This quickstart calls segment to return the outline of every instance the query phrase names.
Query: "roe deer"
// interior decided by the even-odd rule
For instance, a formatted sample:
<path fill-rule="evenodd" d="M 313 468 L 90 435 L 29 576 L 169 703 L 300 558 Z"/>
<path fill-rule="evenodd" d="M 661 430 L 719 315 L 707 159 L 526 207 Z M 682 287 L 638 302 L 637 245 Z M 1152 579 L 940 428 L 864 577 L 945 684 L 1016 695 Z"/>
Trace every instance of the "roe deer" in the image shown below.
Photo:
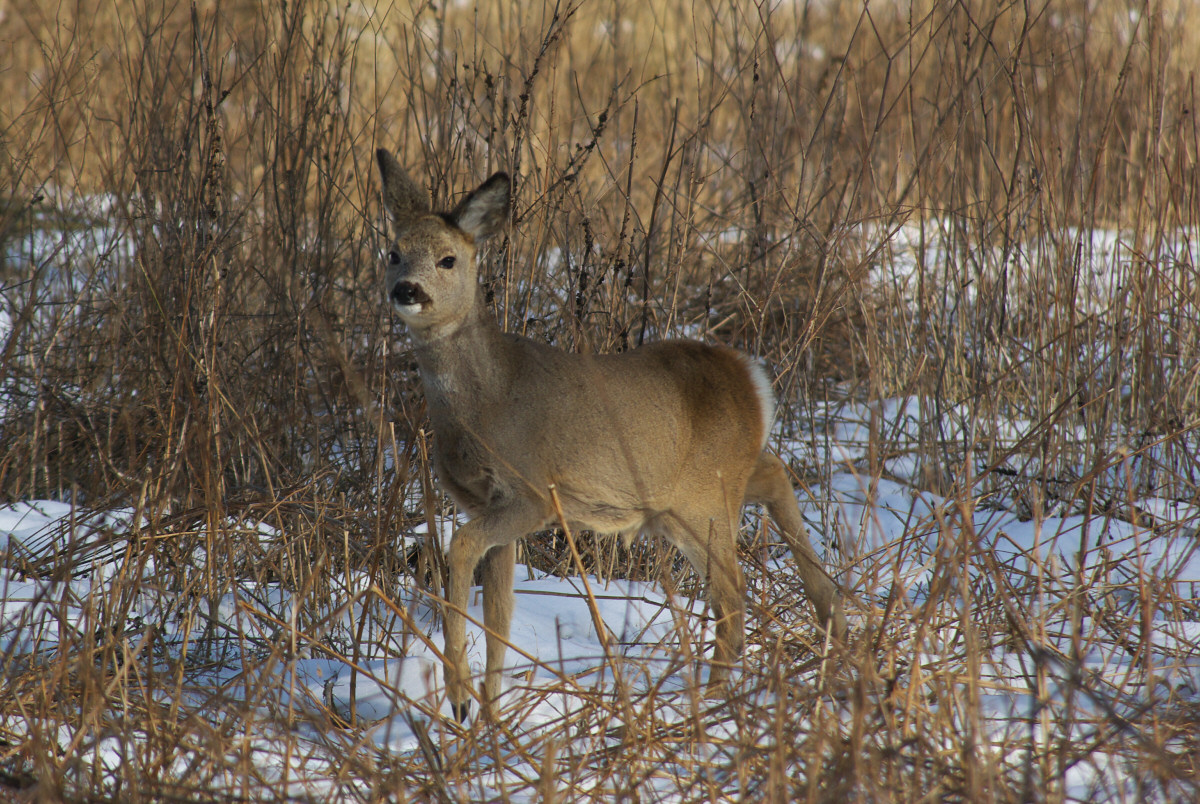
<path fill-rule="evenodd" d="M 436 468 L 443 488 L 470 517 L 449 542 L 444 671 L 453 714 L 463 721 L 469 713 L 471 692 L 465 646 L 465 613 L 474 571 L 481 562 L 487 657 L 483 700 L 485 707 L 500 693 L 501 671 L 513 608 L 515 540 L 559 522 L 550 486 L 554 485 L 568 526 L 631 538 L 640 531 L 665 535 L 708 582 L 710 602 L 716 618 L 716 643 L 708 693 L 719 690 L 743 645 L 744 581 L 735 553 L 740 510 L 745 502 L 764 504 L 791 548 L 800 578 L 820 621 L 840 637 L 847 629 L 839 593 L 810 544 L 789 479 L 779 458 L 764 449 L 774 413 L 774 400 L 765 372 L 743 352 L 681 340 L 652 344 L 618 355 L 576 355 L 501 330 L 486 306 L 477 278 L 476 244 L 501 228 L 509 216 L 510 180 L 498 172 L 446 213 L 432 213 L 427 198 L 389 151 L 376 151 L 384 201 L 396 235 L 387 255 L 386 293 L 412 337 L 434 435 Z"/>

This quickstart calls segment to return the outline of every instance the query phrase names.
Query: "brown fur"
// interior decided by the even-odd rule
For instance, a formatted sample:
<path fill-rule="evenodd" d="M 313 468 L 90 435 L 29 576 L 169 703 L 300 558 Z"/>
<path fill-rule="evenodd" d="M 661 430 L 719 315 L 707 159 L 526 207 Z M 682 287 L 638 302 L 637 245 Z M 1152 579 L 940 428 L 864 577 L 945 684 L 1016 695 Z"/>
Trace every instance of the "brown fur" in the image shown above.
<path fill-rule="evenodd" d="M 483 562 L 484 619 L 488 631 L 484 701 L 497 696 L 513 605 L 514 541 L 558 522 L 549 489 L 554 484 L 569 526 L 628 537 L 646 529 L 666 535 L 709 582 L 709 597 L 717 618 L 716 647 L 709 692 L 719 691 L 743 644 L 744 581 L 736 557 L 737 522 L 744 502 L 763 502 L 791 546 L 806 593 L 821 619 L 838 637 L 846 631 L 839 593 L 811 547 L 784 466 L 763 448 L 774 405 L 760 370 L 738 350 L 688 341 L 666 341 L 614 356 L 571 354 L 500 330 L 484 305 L 476 273 L 475 244 L 503 225 L 509 204 L 508 176 L 496 174 L 446 215 L 431 214 L 423 195 L 389 152 L 377 151 L 385 201 L 397 236 L 389 252 L 386 290 L 413 337 L 435 438 L 435 461 L 442 486 L 471 519 L 451 539 L 445 628 L 448 696 L 457 715 L 465 717 L 469 704 L 464 621 L 468 589 L 475 567 Z"/>

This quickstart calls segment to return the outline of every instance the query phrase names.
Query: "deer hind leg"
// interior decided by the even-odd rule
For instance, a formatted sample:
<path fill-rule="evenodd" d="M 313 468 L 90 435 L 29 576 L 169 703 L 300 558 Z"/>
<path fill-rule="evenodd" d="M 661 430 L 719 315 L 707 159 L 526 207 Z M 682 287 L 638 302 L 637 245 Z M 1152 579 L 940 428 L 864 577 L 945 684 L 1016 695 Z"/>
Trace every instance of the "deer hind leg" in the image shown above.
<path fill-rule="evenodd" d="M 736 552 L 735 534 L 728 516 L 722 511 L 718 517 L 679 517 L 679 530 L 672 529 L 673 540 L 700 576 L 707 579 L 709 602 L 716 620 L 715 650 L 706 693 L 707 698 L 723 696 L 730 669 L 742 653 L 744 638 L 745 584 Z"/>
<path fill-rule="evenodd" d="M 833 637 L 844 638 L 847 627 L 840 594 L 835 583 L 812 547 L 786 470 L 778 457 L 764 451 L 759 457 L 747 486 L 746 503 L 763 504 L 781 531 L 793 555 L 806 595 L 813 606 L 821 623 L 831 625 Z"/>

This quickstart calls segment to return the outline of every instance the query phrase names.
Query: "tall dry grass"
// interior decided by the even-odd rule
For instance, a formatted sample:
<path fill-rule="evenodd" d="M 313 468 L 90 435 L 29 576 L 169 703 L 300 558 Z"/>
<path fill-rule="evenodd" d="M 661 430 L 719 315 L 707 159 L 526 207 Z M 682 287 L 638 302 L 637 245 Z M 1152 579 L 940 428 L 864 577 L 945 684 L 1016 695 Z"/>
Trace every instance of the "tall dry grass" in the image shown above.
<path fill-rule="evenodd" d="M 10 0 L 0 10 L 6 66 L 0 69 L 0 278 L 6 327 L 0 359 L 0 492 L 5 500 L 68 499 L 85 511 L 127 509 L 128 527 L 46 558 L 9 550 L 13 570 L 60 581 L 110 567 L 88 596 L 53 585 L 83 624 L 58 628 L 55 650 L 4 655 L 3 781 L 45 798 L 271 798 L 298 778 L 265 770 L 255 751 L 320 758 L 323 781 L 348 798 L 470 799 L 481 767 L 522 762 L 544 770 L 524 788 L 545 799 L 638 799 L 668 789 L 684 800 L 1062 800 L 1067 770 L 1113 747 L 1141 789 L 1173 798 L 1195 790 L 1195 704 L 1087 724 L 1092 743 L 1072 744 L 1081 722 L 1050 723 L 1043 708 L 1004 750 L 985 750 L 978 672 L 995 644 L 1035 645 L 1037 581 L 988 564 L 986 550 L 961 534 L 974 508 L 1007 499 L 1032 516 L 1060 506 L 1136 519 L 1138 492 L 1194 500 L 1199 328 L 1195 260 L 1199 216 L 1195 8 L 1176 2 L 721 3 L 519 2 L 515 5 L 213 2 L 59 3 Z M 891 457 L 908 452 L 920 466 L 920 485 L 952 500 L 939 567 L 961 589 L 923 608 L 887 595 L 890 567 L 853 552 L 849 533 L 831 560 L 856 569 L 861 638 L 844 658 L 848 671 L 808 674 L 818 653 L 790 579 L 752 571 L 750 688 L 759 691 L 678 723 L 665 721 L 657 694 L 590 702 L 554 736 L 526 736 L 499 723 L 429 735 L 418 756 L 369 751 L 367 731 L 279 704 L 292 658 L 311 650 L 357 662 L 371 650 L 399 652 L 409 637 L 389 601 L 439 584 L 436 552 L 398 550 L 397 535 L 439 515 L 414 367 L 377 289 L 378 213 L 370 153 L 393 147 L 444 202 L 497 168 L 513 172 L 517 199 L 510 236 L 487 256 L 488 296 L 506 327 L 574 350 L 615 350 L 674 333 L 735 343 L 764 356 L 776 374 L 786 431 L 819 440 L 828 400 L 924 399 L 914 439 L 875 429 L 861 473 L 878 479 Z M 695 584 L 661 545 L 618 546 L 585 544 L 588 570 Z M 1035 692 L 1054 674 L 1105 703 L 1131 695 L 1155 673 L 1146 642 L 1144 672 L 1101 692 L 1066 659 L 1029 651 Z M 1098 229 L 1120 233 L 1114 293 L 1083 305 Z M 1137 590 L 1141 614 L 1191 612 L 1167 583 Z M 527 544 L 526 560 L 567 573 L 571 564 L 552 535 Z M 107 771 L 94 758 L 105 739 L 129 745 L 126 763 Z M 248 589 L 284 590 L 296 604 L 288 611 L 244 599 Z M 959 636 L 924 664 L 913 655 L 951 624 Z M 134 613 L 140 595 L 163 601 L 162 623 Z M 1113 469 L 1132 453 L 1143 476 L 1116 483 Z M 883 271 L 896 253 L 916 264 L 904 278 Z M 799 474 L 816 481 L 838 467 L 797 464 Z M 215 692 L 206 674 L 228 666 L 233 680 Z M 715 717 L 739 724 L 716 738 L 706 732 Z M 240 617 L 253 609 L 263 632 L 247 633 Z M 1082 577 L 1072 606 L 1091 598 Z M 392 641 L 366 644 L 378 625 Z M 1004 423 L 1029 423 L 1014 439 Z"/>

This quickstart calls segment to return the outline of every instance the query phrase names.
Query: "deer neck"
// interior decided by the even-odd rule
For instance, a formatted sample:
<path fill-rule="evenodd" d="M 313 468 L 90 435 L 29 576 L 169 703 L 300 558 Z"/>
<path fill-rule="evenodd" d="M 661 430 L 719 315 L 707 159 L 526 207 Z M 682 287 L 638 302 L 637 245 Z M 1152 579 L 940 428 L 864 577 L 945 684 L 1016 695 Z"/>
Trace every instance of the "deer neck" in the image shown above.
<path fill-rule="evenodd" d="M 442 328 L 437 332 L 413 333 L 415 352 L 431 417 L 436 427 L 438 420 L 445 417 L 462 418 L 477 409 L 478 401 L 502 397 L 511 381 L 505 339 L 493 315 L 487 310 L 482 298 L 478 298 L 471 313 L 452 328 Z"/>

